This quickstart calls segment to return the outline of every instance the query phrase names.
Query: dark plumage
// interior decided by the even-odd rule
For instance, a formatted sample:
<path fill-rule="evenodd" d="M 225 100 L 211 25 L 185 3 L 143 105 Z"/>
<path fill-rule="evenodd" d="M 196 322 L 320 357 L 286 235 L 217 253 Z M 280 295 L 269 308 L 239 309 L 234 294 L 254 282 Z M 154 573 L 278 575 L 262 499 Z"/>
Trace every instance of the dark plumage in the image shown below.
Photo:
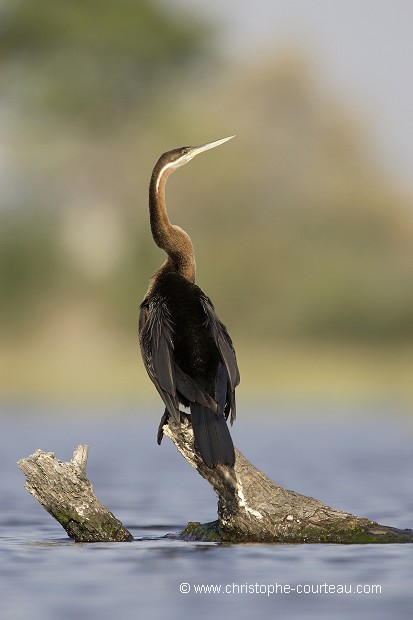
<path fill-rule="evenodd" d="M 221 464 L 233 466 L 235 459 L 234 448 L 226 421 L 229 415 L 232 424 L 235 418 L 235 388 L 240 381 L 234 348 L 226 328 L 218 319 L 211 301 L 195 283 L 195 259 L 191 240 L 183 230 L 170 224 L 165 207 L 165 183 L 169 174 L 179 166 L 191 160 L 197 154 L 225 142 L 227 138 L 201 147 L 185 147 L 164 153 L 155 166 L 151 179 L 149 197 L 151 229 L 155 242 L 167 252 L 168 258 L 153 277 L 141 307 L 139 322 L 140 343 L 143 360 L 149 376 L 155 385 L 166 406 L 158 431 L 158 444 L 162 438 L 162 428 L 171 414 L 178 422 L 180 418 L 179 404 L 189 407 L 196 446 L 205 464 L 211 467 Z"/>

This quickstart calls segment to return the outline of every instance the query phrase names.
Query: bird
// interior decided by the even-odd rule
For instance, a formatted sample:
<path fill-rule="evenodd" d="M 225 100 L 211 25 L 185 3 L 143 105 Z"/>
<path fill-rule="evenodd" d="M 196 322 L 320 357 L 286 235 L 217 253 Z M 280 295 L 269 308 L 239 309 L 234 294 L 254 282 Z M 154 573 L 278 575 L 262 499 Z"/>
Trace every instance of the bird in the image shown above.
<path fill-rule="evenodd" d="M 168 151 L 162 154 L 154 167 L 149 184 L 149 216 L 152 235 L 155 244 L 166 252 L 167 258 L 150 280 L 148 289 L 140 306 L 139 321 L 139 340 L 143 363 L 150 378 L 166 406 L 159 425 L 157 437 L 158 445 L 162 441 L 164 425 L 168 423 L 170 417 L 180 424 L 183 415 L 192 422 L 195 446 L 206 466 L 212 468 L 221 465 L 233 467 L 235 462 L 235 450 L 227 424 L 228 416 L 232 425 L 236 416 L 235 390 L 240 380 L 235 350 L 227 329 L 218 317 L 210 299 L 195 282 L 196 268 L 194 249 L 190 236 L 180 227 L 170 223 L 165 202 L 165 186 L 169 175 L 201 153 L 225 143 L 235 136 L 231 136 L 199 146 L 185 146 Z M 189 410 L 190 414 L 180 411 L 180 404 Z"/>

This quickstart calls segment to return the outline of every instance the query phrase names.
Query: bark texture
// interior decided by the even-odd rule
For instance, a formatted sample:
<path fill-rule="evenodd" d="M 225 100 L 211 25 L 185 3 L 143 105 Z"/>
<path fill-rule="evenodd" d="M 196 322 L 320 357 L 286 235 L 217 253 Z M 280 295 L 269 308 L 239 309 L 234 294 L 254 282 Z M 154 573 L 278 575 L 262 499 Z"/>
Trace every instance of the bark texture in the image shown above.
<path fill-rule="evenodd" d="M 180 425 L 171 418 L 163 427 L 164 434 L 170 438 L 184 457 L 213 487 L 218 497 L 218 520 L 208 524 L 190 523 L 179 536 L 184 540 L 210 541 L 236 543 L 252 542 L 303 543 L 397 543 L 413 542 L 413 531 L 383 526 L 371 521 L 327 506 L 318 500 L 286 489 L 272 482 L 236 449 L 235 467 L 219 466 L 211 469 L 205 465 L 195 448 L 193 432 L 188 416 L 182 415 Z M 19 461 L 18 465 L 27 478 L 26 488 L 64 528 L 70 537 L 79 542 L 131 541 L 133 536 L 95 497 L 92 486 L 86 477 L 87 446 L 78 446 L 75 450 L 71 461 L 67 463 L 56 460 L 54 453 L 46 453 L 38 450 L 32 455 Z"/>
<path fill-rule="evenodd" d="M 86 477 L 86 467 L 88 452 L 88 446 L 81 445 L 75 448 L 72 460 L 68 463 L 62 462 L 55 458 L 55 453 L 48 453 L 38 450 L 30 456 L 19 461 L 18 465 L 25 475 L 27 479 L 25 487 L 63 527 L 71 538 L 78 542 L 96 542 L 129 541 L 133 540 L 133 536 L 112 513 L 105 508 L 95 496 L 92 485 Z"/>
<path fill-rule="evenodd" d="M 290 543 L 382 543 L 413 542 L 413 530 L 400 530 L 382 525 L 327 506 L 318 500 L 286 489 L 274 483 L 251 463 L 236 449 L 235 467 L 219 466 L 213 469 L 207 467 L 196 452 L 192 429 L 187 417 L 182 416 L 180 424 L 176 424 L 170 417 L 168 424 L 163 427 L 164 432 L 174 443 L 184 457 L 213 487 L 218 496 L 218 521 L 203 525 L 191 522 L 180 537 L 187 540 L 220 540 L 224 542 L 267 542 Z"/>

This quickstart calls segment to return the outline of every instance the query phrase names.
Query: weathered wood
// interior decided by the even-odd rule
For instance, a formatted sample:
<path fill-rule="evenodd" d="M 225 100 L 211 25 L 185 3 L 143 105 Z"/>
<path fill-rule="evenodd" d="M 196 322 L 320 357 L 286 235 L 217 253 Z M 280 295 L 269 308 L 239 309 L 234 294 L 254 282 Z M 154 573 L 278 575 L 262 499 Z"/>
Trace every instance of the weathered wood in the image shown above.
<path fill-rule="evenodd" d="M 95 496 L 92 485 L 86 477 L 86 467 L 88 452 L 88 446 L 80 445 L 74 449 L 72 460 L 68 463 L 57 460 L 54 453 L 48 453 L 38 450 L 30 456 L 19 461 L 18 465 L 25 475 L 27 479 L 25 487 L 58 522 L 63 526 L 70 538 L 78 542 L 108 542 L 116 541 L 120 542 L 133 540 L 133 536 L 112 513 L 105 508 Z"/>
<path fill-rule="evenodd" d="M 205 465 L 195 448 L 191 424 L 187 416 L 182 415 L 181 423 L 177 424 L 170 418 L 168 424 L 163 425 L 163 431 L 173 442 L 184 457 L 213 487 L 218 497 L 218 520 L 208 524 L 190 523 L 180 536 L 184 540 L 236 542 L 319 543 L 398 543 L 413 542 L 413 531 L 383 526 L 371 521 L 327 506 L 318 500 L 286 489 L 274 483 L 236 450 L 236 461 L 234 467 L 219 466 L 212 469 Z M 95 497 L 92 486 L 86 477 L 87 446 L 78 446 L 75 450 L 71 462 L 64 463 L 56 459 L 54 453 L 46 453 L 39 450 L 17 463 L 27 477 L 26 488 L 64 528 L 70 537 L 79 542 L 132 541 L 132 535 Z"/>
<path fill-rule="evenodd" d="M 195 448 L 192 427 L 187 417 L 181 415 L 181 424 L 177 424 L 170 418 L 168 424 L 163 427 L 164 434 L 170 438 L 184 457 L 213 487 L 218 496 L 218 521 L 204 525 L 192 523 L 181 533 L 181 538 L 188 540 L 219 540 L 226 542 L 351 543 L 382 543 L 413 542 L 413 531 L 382 526 L 376 523 L 330 507 L 317 500 L 286 489 L 274 483 L 255 467 L 236 449 L 236 464 L 233 468 L 220 465 L 213 469 L 205 466 Z"/>

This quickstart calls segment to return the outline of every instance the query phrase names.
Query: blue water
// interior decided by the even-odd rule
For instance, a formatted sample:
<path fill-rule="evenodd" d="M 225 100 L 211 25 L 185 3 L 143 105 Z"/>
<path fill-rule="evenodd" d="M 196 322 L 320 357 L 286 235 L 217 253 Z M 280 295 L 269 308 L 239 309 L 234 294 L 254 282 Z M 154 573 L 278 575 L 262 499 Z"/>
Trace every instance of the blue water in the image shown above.
<path fill-rule="evenodd" d="M 160 448 L 155 441 L 160 408 L 151 415 L 130 415 L 108 407 L 102 416 L 85 409 L 60 411 L 58 416 L 23 408 L 2 407 L 0 447 L 0 620 L 67 620 L 75 618 L 93 620 L 152 618 L 209 619 L 213 616 L 247 618 L 315 618 L 395 620 L 413 618 L 413 545 L 223 545 L 207 543 L 186 543 L 161 537 L 182 529 L 189 520 L 205 522 L 216 518 L 216 497 L 209 485 L 192 470 L 166 438 Z M 399 528 L 413 527 L 413 473 L 412 426 L 407 419 L 384 410 L 362 411 L 336 411 L 324 416 L 298 410 L 268 409 L 267 415 L 253 418 L 240 407 L 239 418 L 233 432 L 235 443 L 250 460 L 278 483 L 319 499 L 332 506 Z M 82 442 L 90 446 L 88 474 L 98 497 L 136 536 L 133 543 L 77 544 L 68 539 L 64 530 L 24 489 L 24 477 L 15 462 L 39 449 L 54 451 L 60 460 L 70 460 L 74 446 Z M 220 593 L 196 593 L 198 586 L 221 586 Z M 352 587 L 352 594 L 337 593 L 338 586 Z M 110 462 L 106 461 L 106 449 L 112 449 Z M 189 589 L 189 593 L 180 593 L 180 584 Z"/>

